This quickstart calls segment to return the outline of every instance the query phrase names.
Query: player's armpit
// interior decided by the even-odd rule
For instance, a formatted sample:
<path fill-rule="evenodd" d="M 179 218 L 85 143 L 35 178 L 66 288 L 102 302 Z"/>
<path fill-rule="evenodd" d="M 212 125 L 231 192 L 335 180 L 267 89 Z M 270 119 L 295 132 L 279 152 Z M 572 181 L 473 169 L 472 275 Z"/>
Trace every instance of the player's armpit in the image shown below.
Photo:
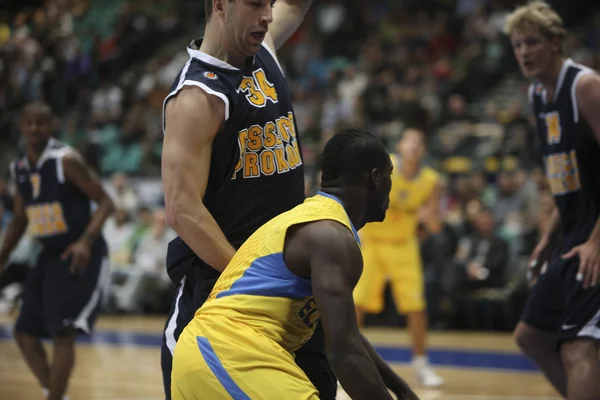
<path fill-rule="evenodd" d="M 162 157 L 162 179 L 165 198 L 167 222 L 199 258 L 217 270 L 223 271 L 235 252 L 216 222 L 202 202 L 207 187 L 213 142 L 225 118 L 225 104 L 220 98 L 207 93 L 198 87 L 188 85 L 167 103 L 165 114 L 166 126 Z"/>
<path fill-rule="evenodd" d="M 313 293 L 320 315 L 325 335 L 327 356 L 336 376 L 349 396 L 354 399 L 391 399 L 383 381 L 373 361 L 363 346 L 356 319 L 352 293 L 362 271 L 362 255 L 354 237 L 347 227 L 333 221 L 320 221 L 307 226 L 304 233 L 306 240 L 306 250 L 309 257 Z"/>
<path fill-rule="evenodd" d="M 275 51 L 281 47 L 294 33 L 299 27 L 304 19 L 307 12 L 312 4 L 312 0 L 277 0 L 272 10 L 273 18 L 273 22 L 269 25 L 269 30 L 265 38 L 266 44 Z"/>

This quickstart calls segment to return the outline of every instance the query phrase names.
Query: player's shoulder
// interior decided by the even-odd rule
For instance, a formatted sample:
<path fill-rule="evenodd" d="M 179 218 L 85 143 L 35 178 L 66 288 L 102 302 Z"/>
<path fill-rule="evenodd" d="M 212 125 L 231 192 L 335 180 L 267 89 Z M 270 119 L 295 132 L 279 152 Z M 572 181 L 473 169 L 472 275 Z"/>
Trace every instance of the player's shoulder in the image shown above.
<path fill-rule="evenodd" d="M 424 179 L 431 182 L 436 183 L 441 180 L 441 174 L 431 166 L 426 165 L 422 167 L 422 172 Z"/>

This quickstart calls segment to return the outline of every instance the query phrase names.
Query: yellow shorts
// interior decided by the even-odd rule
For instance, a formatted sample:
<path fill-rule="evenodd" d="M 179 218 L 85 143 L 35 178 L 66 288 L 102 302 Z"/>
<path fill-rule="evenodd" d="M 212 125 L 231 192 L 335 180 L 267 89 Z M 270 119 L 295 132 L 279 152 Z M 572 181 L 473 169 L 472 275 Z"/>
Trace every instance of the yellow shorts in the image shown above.
<path fill-rule="evenodd" d="M 361 248 L 364 262 L 364 269 L 354 292 L 355 305 L 370 313 L 380 313 L 384 307 L 384 292 L 386 281 L 390 281 L 393 295 L 397 309 L 401 314 L 424 311 L 426 307 L 424 295 L 424 285 L 421 259 L 419 246 L 417 240 L 412 240 L 401 244 L 368 240 Z"/>
<path fill-rule="evenodd" d="M 318 400 L 318 392 L 302 370 L 297 366 L 291 354 L 269 339 L 256 333 L 253 329 L 218 316 L 196 316 L 184 330 L 177 343 L 174 353 L 172 373 L 171 394 L 173 400 L 217 400 L 224 399 L 247 400 Z"/>

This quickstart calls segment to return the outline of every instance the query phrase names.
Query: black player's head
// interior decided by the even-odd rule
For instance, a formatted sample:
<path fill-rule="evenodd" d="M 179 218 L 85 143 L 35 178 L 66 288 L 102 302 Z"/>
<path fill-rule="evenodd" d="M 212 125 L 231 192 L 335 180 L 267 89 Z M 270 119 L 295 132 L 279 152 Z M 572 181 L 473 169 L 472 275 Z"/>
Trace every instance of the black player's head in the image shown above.
<path fill-rule="evenodd" d="M 405 129 L 396 147 L 397 152 L 401 159 L 406 161 L 420 163 L 424 156 L 426 149 L 426 139 L 425 132 L 418 128 L 408 127 L 410 128 Z"/>
<path fill-rule="evenodd" d="M 364 130 L 358 129 L 344 129 L 333 136 L 326 144 L 322 156 L 322 169 L 321 185 L 322 189 L 343 188 L 351 188 L 359 189 L 352 192 L 357 194 L 357 198 L 351 199 L 365 204 L 365 210 L 366 222 L 383 221 L 387 209 L 389 205 L 389 195 L 391 188 L 391 175 L 393 166 L 388 152 L 382 142 L 374 135 Z"/>
<path fill-rule="evenodd" d="M 510 37 L 515 55 L 524 76 L 529 79 L 538 79 L 549 74 L 555 67 L 557 59 L 562 57 L 561 42 L 565 34 L 565 29 L 561 18 L 545 1 L 537 0 L 520 7 L 507 17 L 505 24 L 505 31 Z"/>
<path fill-rule="evenodd" d="M 36 151 L 40 151 L 44 149 L 49 140 L 54 134 L 56 126 L 56 118 L 53 111 L 49 105 L 40 101 L 35 101 L 25 106 L 22 111 L 20 117 L 20 129 L 27 148 Z"/>
<path fill-rule="evenodd" d="M 206 0 L 205 9 L 207 24 L 207 30 L 210 29 L 208 25 L 222 31 L 220 36 L 225 43 L 221 44 L 227 52 L 231 52 L 237 55 L 248 56 L 252 56 L 258 52 L 268 30 L 269 25 L 273 20 L 272 11 L 275 0 Z"/>

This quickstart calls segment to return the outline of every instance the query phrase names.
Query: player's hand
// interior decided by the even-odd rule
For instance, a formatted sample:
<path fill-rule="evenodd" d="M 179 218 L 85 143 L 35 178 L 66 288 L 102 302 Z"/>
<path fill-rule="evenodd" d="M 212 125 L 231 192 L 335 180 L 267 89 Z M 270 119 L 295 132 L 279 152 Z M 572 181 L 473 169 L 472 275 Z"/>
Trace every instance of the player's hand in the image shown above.
<path fill-rule="evenodd" d="M 70 272 L 74 274 L 83 272 L 87 266 L 90 258 L 91 248 L 90 244 L 85 240 L 79 240 L 69 245 L 60 257 L 64 261 L 71 258 Z"/>
<path fill-rule="evenodd" d="M 540 241 L 532 253 L 529 260 L 528 269 L 528 281 L 530 287 L 534 285 L 537 281 L 540 275 L 541 270 L 543 265 L 548 261 L 550 252 L 549 249 L 549 240 L 544 237 Z"/>
<path fill-rule="evenodd" d="M 600 247 L 596 241 L 588 241 L 580 245 L 575 247 L 561 257 L 564 259 L 570 259 L 575 257 L 579 257 L 579 269 L 576 277 L 577 281 L 583 281 L 583 288 L 585 289 L 597 285 L 600 280 Z"/>

